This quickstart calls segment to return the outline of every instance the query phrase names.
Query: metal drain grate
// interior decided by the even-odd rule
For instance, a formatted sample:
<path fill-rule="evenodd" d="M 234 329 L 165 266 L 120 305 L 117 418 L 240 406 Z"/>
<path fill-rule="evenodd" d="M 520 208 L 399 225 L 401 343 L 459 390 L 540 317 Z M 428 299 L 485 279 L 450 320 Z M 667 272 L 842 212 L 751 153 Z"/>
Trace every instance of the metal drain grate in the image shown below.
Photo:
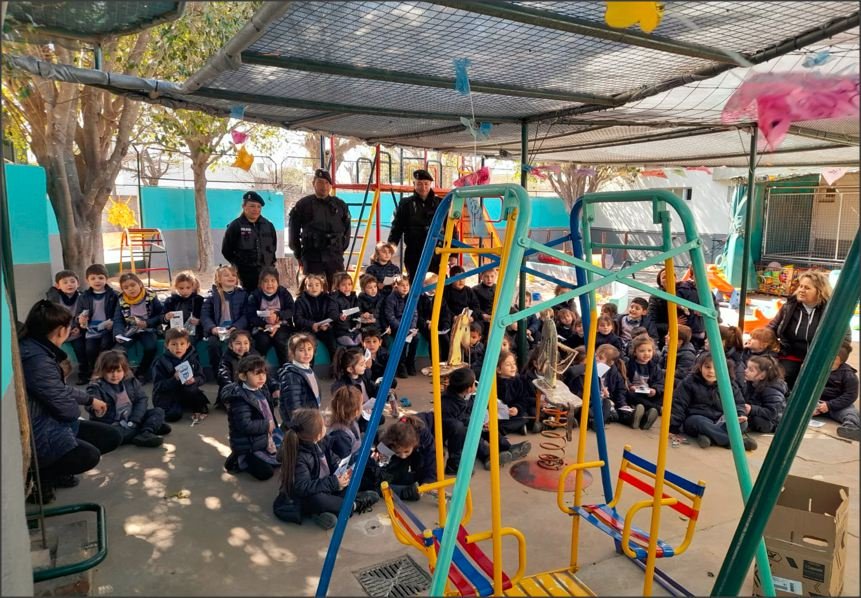
<path fill-rule="evenodd" d="M 429 589 L 431 579 L 428 573 L 422 568 L 409 556 L 404 556 L 391 560 L 354 572 L 355 576 L 367 594 L 376 597 L 391 597 L 398 598 L 415 596 Z"/>

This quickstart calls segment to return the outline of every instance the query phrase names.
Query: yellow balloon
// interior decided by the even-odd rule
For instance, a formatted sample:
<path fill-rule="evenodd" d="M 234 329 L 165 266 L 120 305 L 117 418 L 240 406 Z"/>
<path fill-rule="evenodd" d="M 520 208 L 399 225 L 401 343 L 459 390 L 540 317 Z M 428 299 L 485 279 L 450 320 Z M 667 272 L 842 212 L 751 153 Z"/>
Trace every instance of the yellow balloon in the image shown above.
<path fill-rule="evenodd" d="M 664 8 L 663 4 L 659 2 L 639 2 L 617 1 L 608 1 L 605 16 L 605 21 L 608 26 L 615 28 L 628 28 L 638 23 L 643 32 L 649 33 L 656 29 L 660 23 Z"/>

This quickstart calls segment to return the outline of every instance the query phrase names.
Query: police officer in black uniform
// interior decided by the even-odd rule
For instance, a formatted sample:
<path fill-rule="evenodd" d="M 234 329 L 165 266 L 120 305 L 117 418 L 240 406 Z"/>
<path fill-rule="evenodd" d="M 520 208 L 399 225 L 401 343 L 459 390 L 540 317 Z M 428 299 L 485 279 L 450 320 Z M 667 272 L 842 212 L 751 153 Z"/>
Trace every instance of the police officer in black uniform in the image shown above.
<path fill-rule="evenodd" d="M 262 208 L 265 204 L 263 198 L 256 192 L 250 191 L 243 194 L 242 214 L 228 225 L 222 244 L 222 255 L 237 268 L 241 284 L 249 293 L 257 288 L 259 275 L 263 268 L 274 266 L 276 258 L 277 236 L 273 223 L 261 215 Z"/>
<path fill-rule="evenodd" d="M 419 169 L 413 172 L 414 186 L 414 193 L 400 202 L 395 212 L 392 223 L 388 241 L 396 246 L 403 238 L 405 246 L 403 258 L 403 263 L 408 273 L 410 281 L 413 281 L 424 244 L 429 232 L 431 222 L 435 212 L 442 199 L 435 195 L 433 189 L 433 177 L 427 170 Z M 440 254 L 434 254 L 428 272 L 438 272 L 440 261 Z"/>
<path fill-rule="evenodd" d="M 331 291 L 333 275 L 344 270 L 344 253 L 349 245 L 351 230 L 351 219 L 349 210 L 345 202 L 336 196 L 330 196 L 332 181 L 330 173 L 324 169 L 316 169 L 313 181 L 314 193 L 301 198 L 292 209 L 289 216 L 289 246 L 301 263 L 305 274 L 325 274 Z"/>

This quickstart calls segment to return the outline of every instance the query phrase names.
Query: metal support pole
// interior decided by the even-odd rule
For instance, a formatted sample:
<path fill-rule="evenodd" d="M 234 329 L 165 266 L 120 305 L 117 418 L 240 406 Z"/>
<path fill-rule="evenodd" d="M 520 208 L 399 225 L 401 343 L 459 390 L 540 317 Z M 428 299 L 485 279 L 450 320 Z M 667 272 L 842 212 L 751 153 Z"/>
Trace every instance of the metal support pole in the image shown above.
<path fill-rule="evenodd" d="M 8 205 L 8 200 L 5 175 L 5 163 L 0 162 L 0 246 L 2 246 L 2 266 L 3 276 L 8 294 L 11 311 L 12 321 L 13 323 L 17 321 L 17 307 L 15 289 L 13 256 L 12 252 L 10 220 Z M 0 150 L 0 159 L 2 159 L 2 150 Z"/>
<path fill-rule="evenodd" d="M 376 214 L 376 243 L 380 243 L 381 239 L 381 203 L 379 199 L 380 195 L 381 181 L 381 147 L 379 143 L 375 147 L 375 157 L 376 161 L 374 173 L 376 192 L 378 198 Z M 359 256 L 360 260 L 364 257 L 363 256 Z M 357 268 L 359 267 L 359 263 L 357 263 Z"/>
<path fill-rule="evenodd" d="M 807 429 L 807 423 L 823 390 L 835 356 L 844 338 L 844 333 L 861 291 L 861 274 L 859 270 L 859 239 L 856 235 L 833 295 L 829 302 L 800 373 L 798 380 L 787 402 L 788 406 L 768 451 L 745 507 L 712 591 L 711 596 L 738 595 L 766 525 Z"/>
<path fill-rule="evenodd" d="M 320 137 L 320 147 L 319 151 L 320 161 L 320 168 L 326 168 L 325 157 L 325 136 L 321 134 Z"/>
<path fill-rule="evenodd" d="M 103 57 L 101 44 L 99 42 L 94 48 L 94 69 L 101 71 L 103 64 Z"/>
<path fill-rule="evenodd" d="M 522 319 L 518 322 L 517 333 L 517 343 L 518 361 L 521 366 L 525 365 L 528 355 L 527 347 L 528 347 L 526 332 L 527 330 L 526 319 Z M 519 276 L 518 309 L 521 311 L 526 309 L 526 274 L 521 268 Z M 529 124 L 524 120 L 521 124 L 521 163 L 526 163 L 528 151 L 528 140 Z M 520 183 L 524 190 L 527 190 L 528 182 L 528 173 L 521 168 Z M 523 264 L 517 264 L 519 268 Z"/>
<path fill-rule="evenodd" d="M 748 179 L 747 200 L 745 212 L 745 221 L 742 266 L 742 276 L 739 303 L 738 328 L 743 332 L 746 313 L 746 303 L 748 288 L 748 276 L 751 251 L 751 231 L 753 224 L 753 205 L 756 193 L 755 175 L 756 169 L 758 133 L 758 126 L 754 124 L 751 131 Z"/>

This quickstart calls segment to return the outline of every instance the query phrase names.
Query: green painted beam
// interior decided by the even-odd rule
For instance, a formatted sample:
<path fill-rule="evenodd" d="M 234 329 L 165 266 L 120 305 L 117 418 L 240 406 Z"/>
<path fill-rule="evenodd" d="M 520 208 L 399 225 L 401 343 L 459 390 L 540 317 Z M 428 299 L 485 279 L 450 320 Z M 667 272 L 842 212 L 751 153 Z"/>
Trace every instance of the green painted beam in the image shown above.
<path fill-rule="evenodd" d="M 328 102 L 305 100 L 208 87 L 203 87 L 185 97 L 192 99 L 196 97 L 224 100 L 238 103 L 276 106 L 299 109 L 316 110 L 323 112 L 338 112 L 344 114 L 362 114 L 397 118 L 416 119 L 446 120 L 458 122 L 462 114 L 415 111 L 366 106 L 361 106 Z M 494 123 L 520 123 L 522 118 L 510 116 L 498 116 L 476 115 L 475 120 Z"/>
<path fill-rule="evenodd" d="M 738 596 L 767 522 L 775 506 L 784 482 L 807 430 L 807 423 L 825 386 L 834 358 L 844 338 L 844 333 L 861 293 L 861 279 L 859 259 L 859 239 L 856 235 L 835 289 L 802 367 L 796 384 L 787 401 L 787 407 L 772 441 L 744 509 L 711 593 L 712 596 Z"/>
<path fill-rule="evenodd" d="M 241 54 L 243 64 L 294 70 L 312 73 L 320 73 L 367 80 L 372 80 L 446 89 L 455 91 L 455 79 L 416 73 L 369 67 L 357 67 L 353 65 L 286 56 L 277 56 L 250 51 L 246 51 Z M 597 104 L 611 107 L 621 105 L 621 102 L 611 97 L 585 93 L 574 93 L 563 90 L 547 89 L 504 84 L 470 79 L 469 85 L 471 92 L 539 99 L 547 99 L 567 102 Z"/>
<path fill-rule="evenodd" d="M 502 19 L 594 38 L 598 38 L 627 45 L 647 48 L 663 52 L 713 61 L 718 63 L 735 65 L 735 60 L 724 50 L 703 45 L 679 41 L 658 35 L 626 29 L 614 29 L 602 23 L 571 17 L 540 9 L 504 2 L 445 0 L 436 0 L 435 4 Z"/>
<path fill-rule="evenodd" d="M 683 159 L 671 158 L 640 160 L 636 159 L 618 160 L 602 160 L 601 164 L 631 164 L 635 165 L 648 164 L 660 164 L 669 167 L 676 166 L 680 162 L 694 166 L 705 160 L 713 160 L 744 157 L 749 157 L 747 152 L 692 156 Z M 845 149 L 844 145 L 823 145 L 803 148 L 790 148 L 761 153 L 762 160 L 769 156 L 806 152 L 814 152 L 833 149 Z M 552 148 L 539 153 L 547 154 L 583 149 L 575 146 L 568 148 Z M 620 140 L 619 146 L 627 145 L 626 140 Z M 836 163 L 825 161 L 830 165 L 837 165 Z M 857 164 L 857 158 L 853 164 Z"/>

